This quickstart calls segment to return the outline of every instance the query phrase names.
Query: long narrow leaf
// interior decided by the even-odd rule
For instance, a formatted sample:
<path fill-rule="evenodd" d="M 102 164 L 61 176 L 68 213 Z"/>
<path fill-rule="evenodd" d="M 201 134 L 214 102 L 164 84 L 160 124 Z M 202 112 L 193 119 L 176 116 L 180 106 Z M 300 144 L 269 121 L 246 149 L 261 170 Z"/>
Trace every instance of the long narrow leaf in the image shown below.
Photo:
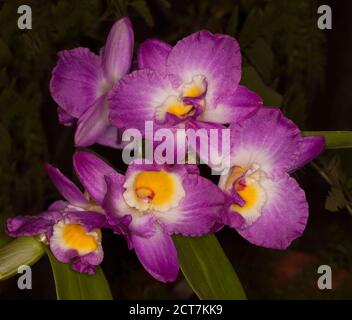
<path fill-rule="evenodd" d="M 317 131 L 315 132 L 304 132 L 305 137 L 306 136 L 324 136 L 326 140 L 326 145 L 327 149 L 335 149 L 352 148 L 352 131 Z"/>
<path fill-rule="evenodd" d="M 195 293 L 201 299 L 235 299 L 242 300 L 246 298 L 243 288 L 232 266 L 218 241 L 214 235 L 208 235 L 200 238 L 195 238 L 176 236 L 174 238 L 177 248 L 182 272 Z"/>
<path fill-rule="evenodd" d="M 56 259 L 48 249 L 47 252 L 53 272 L 55 282 L 57 298 L 59 300 L 112 300 L 111 292 L 107 281 L 101 267 L 97 268 L 97 273 L 93 276 L 86 275 L 72 270 L 69 264 L 65 264 L 58 261 Z"/>

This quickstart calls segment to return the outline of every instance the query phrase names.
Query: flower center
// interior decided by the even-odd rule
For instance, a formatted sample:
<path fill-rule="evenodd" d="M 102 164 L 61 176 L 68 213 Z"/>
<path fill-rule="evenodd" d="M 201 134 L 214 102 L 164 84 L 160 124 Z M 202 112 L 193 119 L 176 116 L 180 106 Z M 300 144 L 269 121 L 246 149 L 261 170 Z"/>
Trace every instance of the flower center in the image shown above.
<path fill-rule="evenodd" d="M 249 169 L 245 170 L 244 168 L 237 166 L 233 167 L 229 176 L 226 182 L 226 191 L 230 191 L 240 196 L 243 201 L 243 204 L 234 203 L 231 207 L 231 209 L 245 217 L 248 222 L 253 222 L 260 217 L 262 209 L 266 201 L 267 196 L 265 191 L 260 183 L 261 176 L 261 172 L 259 167 L 254 164 Z"/>
<path fill-rule="evenodd" d="M 137 172 L 129 177 L 126 181 L 124 186 L 126 190 L 124 193 L 124 197 L 129 206 L 136 208 L 141 211 L 155 210 L 163 212 L 177 206 L 179 202 L 185 195 L 181 180 L 177 175 L 162 170 L 160 171 L 143 171 Z"/>
<path fill-rule="evenodd" d="M 173 96 L 171 100 L 170 98 L 168 105 L 167 106 L 167 113 L 173 114 L 174 115 L 181 119 L 186 117 L 188 116 L 192 116 L 195 112 L 195 107 L 192 105 L 186 104 L 181 101 L 180 101 L 175 98 Z"/>
<path fill-rule="evenodd" d="M 193 77 L 191 82 L 185 84 L 182 89 L 182 96 L 185 98 L 196 98 L 200 97 L 206 93 L 207 87 L 206 81 L 204 76 L 200 75 L 196 75 L 198 76 Z"/>
<path fill-rule="evenodd" d="M 62 231 L 62 237 L 65 243 L 69 248 L 77 250 L 81 255 L 87 254 L 94 251 L 98 248 L 98 242 L 101 237 L 101 232 L 98 228 L 89 233 L 86 230 L 82 225 L 73 223 L 71 224 L 64 224 Z"/>
<path fill-rule="evenodd" d="M 207 83 L 204 76 L 200 75 L 192 77 L 192 81 L 183 85 L 179 94 L 170 96 L 156 109 L 155 117 L 158 122 L 165 122 L 167 114 L 172 115 L 179 119 L 183 120 L 189 117 L 197 116 L 202 113 L 205 107 L 205 96 L 207 89 Z"/>

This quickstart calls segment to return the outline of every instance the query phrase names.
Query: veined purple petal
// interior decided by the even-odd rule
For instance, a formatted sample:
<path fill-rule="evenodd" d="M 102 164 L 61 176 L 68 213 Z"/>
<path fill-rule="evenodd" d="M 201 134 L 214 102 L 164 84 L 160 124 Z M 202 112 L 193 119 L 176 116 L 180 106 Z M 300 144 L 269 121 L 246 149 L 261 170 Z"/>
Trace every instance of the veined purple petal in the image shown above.
<path fill-rule="evenodd" d="M 144 132 L 145 126 L 145 121 L 149 120 L 150 121 L 154 120 L 155 112 L 157 107 L 161 106 L 169 95 L 176 94 L 168 77 L 152 70 L 145 69 L 135 71 L 124 77 L 113 89 L 109 96 L 110 119 L 113 124 L 118 127 L 136 128 Z"/>
<path fill-rule="evenodd" d="M 60 200 L 58 200 L 54 202 L 49 206 L 48 211 L 57 211 L 61 212 L 63 211 L 71 204 L 66 201 Z"/>
<path fill-rule="evenodd" d="M 142 237 L 132 233 L 131 239 L 137 256 L 145 269 L 156 279 L 162 282 L 168 282 L 175 281 L 178 275 L 179 270 L 179 266 L 176 248 L 170 236 L 162 231 L 161 228 L 157 228 L 155 234 L 148 238 Z"/>
<path fill-rule="evenodd" d="M 49 246 L 51 251 L 57 260 L 63 263 L 69 263 L 73 258 L 77 257 L 78 254 L 76 250 L 72 249 L 70 249 L 66 250 L 59 245 L 56 241 L 49 241 Z"/>
<path fill-rule="evenodd" d="M 70 203 L 77 206 L 81 207 L 85 206 L 89 204 L 87 200 L 77 186 L 57 169 L 49 164 L 45 164 L 45 169 L 50 178 L 57 189 L 64 198 Z"/>
<path fill-rule="evenodd" d="M 218 187 L 210 181 L 198 175 L 190 174 L 182 180 L 183 186 L 185 192 L 185 197 L 182 199 L 177 208 L 172 209 L 165 213 L 158 214 L 157 216 L 164 229 L 170 234 L 181 234 L 185 236 L 199 236 L 210 233 L 216 222 L 221 221 L 221 215 L 223 211 L 225 200 L 225 195 Z"/>
<path fill-rule="evenodd" d="M 50 91 L 53 98 L 58 105 L 68 114 L 73 117 L 78 118 L 93 104 L 99 95 L 101 81 L 100 58 L 91 52 L 86 48 L 77 48 L 75 49 L 62 51 L 58 53 L 59 58 L 58 62 L 52 73 L 52 76 L 50 84 Z"/>
<path fill-rule="evenodd" d="M 167 62 L 167 73 L 173 74 L 179 77 L 185 83 L 191 82 L 194 76 L 201 75 L 205 76 L 208 84 L 208 88 L 206 96 L 207 103 L 212 107 L 216 106 L 216 101 L 221 97 L 227 95 L 232 94 L 237 87 L 241 76 L 241 56 L 239 44 L 234 38 L 226 35 L 213 34 L 207 31 L 199 31 L 179 41 L 170 52 Z"/>
<path fill-rule="evenodd" d="M 245 87 L 240 85 L 234 93 L 225 95 L 217 100 L 216 107 L 214 108 L 206 108 L 204 112 L 198 117 L 198 121 L 199 120 L 224 124 L 240 122 L 250 117 L 257 112 L 262 105 L 262 99 L 256 94 Z"/>
<path fill-rule="evenodd" d="M 95 102 L 80 118 L 78 121 L 78 124 L 75 135 L 75 145 L 81 147 L 86 147 L 91 145 L 95 143 L 103 135 L 110 125 L 108 117 L 108 109 L 107 100 L 105 96 L 103 96 L 98 99 Z"/>
<path fill-rule="evenodd" d="M 324 150 L 326 145 L 325 144 L 325 138 L 320 136 L 312 136 L 310 137 L 304 137 L 302 142 L 300 146 L 300 153 L 299 157 L 289 171 L 292 172 L 297 170 L 301 167 L 305 165 L 320 155 Z"/>
<path fill-rule="evenodd" d="M 106 191 L 106 187 L 105 176 L 116 171 L 112 168 L 105 162 L 94 154 L 87 152 L 79 151 L 74 154 L 73 161 L 75 171 L 78 177 L 82 184 L 89 194 L 98 204 L 102 204 Z"/>
<path fill-rule="evenodd" d="M 100 245 L 97 251 L 84 256 L 78 257 L 75 260 L 72 264 L 72 269 L 78 272 L 88 274 L 93 276 L 96 272 L 96 267 L 102 263 L 104 255 L 103 249 Z"/>
<path fill-rule="evenodd" d="M 96 265 L 93 265 L 84 261 L 79 257 L 73 262 L 71 266 L 73 270 L 78 272 L 90 275 L 95 275 L 96 273 Z"/>
<path fill-rule="evenodd" d="M 8 219 L 6 223 L 6 232 L 10 237 L 29 236 L 36 235 L 49 232 L 54 224 L 62 218 L 62 213 L 55 211 L 47 211 L 35 216 L 18 216 Z"/>
<path fill-rule="evenodd" d="M 276 249 L 285 249 L 290 245 L 292 241 L 301 236 L 305 228 L 308 217 L 308 205 L 306 200 L 304 191 L 299 186 L 297 182 L 286 174 L 275 180 L 266 179 L 260 183 L 265 190 L 267 195 L 267 201 L 258 220 L 248 227 L 240 228 L 236 230 L 250 242 L 256 245 Z"/>
<path fill-rule="evenodd" d="M 91 211 L 67 211 L 64 213 L 65 223 L 77 223 L 85 227 L 85 229 L 89 232 L 93 230 L 94 229 L 99 229 L 107 227 L 107 221 L 105 215 L 97 212 Z"/>
<path fill-rule="evenodd" d="M 118 20 L 113 26 L 108 36 L 105 46 L 102 51 L 102 64 L 105 76 L 113 85 L 128 72 L 130 68 L 131 64 L 133 51 L 134 37 L 132 26 L 130 20 L 125 17 Z"/>
<path fill-rule="evenodd" d="M 138 52 L 138 65 L 139 69 L 150 69 L 159 71 L 165 74 L 166 68 L 167 58 L 172 48 L 168 43 L 155 39 L 148 39 L 140 45 Z"/>
<path fill-rule="evenodd" d="M 123 149 L 123 148 L 126 143 L 122 141 L 123 129 L 118 128 L 114 127 L 116 126 L 108 125 L 104 132 L 100 135 L 96 142 L 96 143 L 113 148 L 119 149 Z"/>
<path fill-rule="evenodd" d="M 255 115 L 239 124 L 230 126 L 231 132 L 231 161 L 232 165 L 240 166 L 246 169 L 255 164 L 268 174 L 273 174 L 276 172 L 283 172 L 292 167 L 299 157 L 299 147 L 302 140 L 300 131 L 294 123 L 285 117 L 279 109 L 275 108 L 260 108 Z"/>

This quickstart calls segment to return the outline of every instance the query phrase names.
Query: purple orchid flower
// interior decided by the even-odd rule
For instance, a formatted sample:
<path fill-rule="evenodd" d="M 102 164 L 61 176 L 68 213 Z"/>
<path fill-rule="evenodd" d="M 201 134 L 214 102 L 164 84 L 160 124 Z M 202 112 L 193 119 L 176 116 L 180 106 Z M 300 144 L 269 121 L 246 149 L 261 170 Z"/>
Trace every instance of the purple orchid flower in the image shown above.
<path fill-rule="evenodd" d="M 59 52 L 59 60 L 53 71 L 50 86 L 50 91 L 53 98 L 58 105 L 58 113 L 60 123 L 66 126 L 71 126 L 77 118 L 78 123 L 75 135 L 75 145 L 83 147 L 97 143 L 115 148 L 119 148 L 118 136 L 118 129 L 110 124 L 108 117 L 108 106 L 107 95 L 112 88 L 130 69 L 132 59 L 134 38 L 133 31 L 129 18 L 122 18 L 115 23 L 110 32 L 105 45 L 101 50 L 99 57 L 86 48 L 77 48 L 70 50 L 66 50 Z"/>
<path fill-rule="evenodd" d="M 154 128 L 170 127 L 200 129 L 210 130 L 211 128 L 220 129 L 226 124 L 242 121 L 255 113 L 263 105 L 260 97 L 243 86 L 239 85 L 241 74 L 241 60 L 240 47 L 234 38 L 226 35 L 214 34 L 207 31 L 200 31 L 181 40 L 173 47 L 161 41 L 153 39 L 148 40 L 141 45 L 138 52 L 138 62 L 140 70 L 135 71 L 125 77 L 113 89 L 109 95 L 110 105 L 110 118 L 112 123 L 119 127 L 125 127 L 136 128 L 143 132 L 146 120 L 155 122 Z M 200 151 L 198 146 L 194 146 L 195 150 Z"/>
<path fill-rule="evenodd" d="M 49 244 L 50 249 L 59 262 L 68 263 L 72 261 L 72 269 L 82 273 L 95 274 L 96 266 L 102 262 L 103 258 L 103 251 L 101 243 L 102 238 L 100 228 L 105 227 L 107 224 L 105 215 L 103 209 L 88 197 L 84 196 L 77 186 L 57 169 L 47 163 L 45 168 L 53 183 L 66 201 L 56 201 L 49 207 L 47 211 L 35 216 L 18 216 L 7 220 L 6 229 L 7 234 L 13 237 L 28 236 L 39 235 L 42 241 Z"/>
<path fill-rule="evenodd" d="M 234 228 L 246 239 L 255 245 L 277 249 L 286 249 L 293 240 L 301 236 L 305 228 L 308 217 L 308 205 L 304 192 L 289 174 L 317 157 L 325 149 L 325 141 L 323 137 L 302 137 L 301 132 L 295 124 L 284 116 L 278 108 L 263 108 L 251 118 L 231 127 L 231 169 L 228 175 L 221 176 L 219 184 L 220 188 L 228 193 L 230 200 L 229 209 L 224 217 L 224 223 Z"/>
<path fill-rule="evenodd" d="M 145 165 L 130 164 L 125 175 L 119 174 L 98 157 L 86 152 L 76 152 L 74 156 L 75 169 L 87 191 L 98 190 L 98 196 L 106 192 L 103 203 L 108 220 L 114 231 L 125 236 L 128 241 L 129 248 L 134 249 L 140 261 L 146 270 L 156 279 L 163 282 L 173 281 L 177 278 L 179 267 L 177 252 L 171 236 L 173 234 L 181 234 L 187 236 L 200 236 L 212 231 L 216 222 L 220 219 L 225 199 L 225 195 L 215 184 L 200 176 L 198 171 L 194 166 L 176 165 L 172 167 L 153 164 Z"/>

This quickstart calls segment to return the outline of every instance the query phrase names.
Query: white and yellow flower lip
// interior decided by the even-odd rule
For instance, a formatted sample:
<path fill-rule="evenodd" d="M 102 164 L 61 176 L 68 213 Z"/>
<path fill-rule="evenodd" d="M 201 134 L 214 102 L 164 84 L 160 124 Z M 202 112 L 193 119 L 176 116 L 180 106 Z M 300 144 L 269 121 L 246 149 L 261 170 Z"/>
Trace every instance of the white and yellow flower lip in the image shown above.
<path fill-rule="evenodd" d="M 194 76 L 193 76 L 191 81 L 187 83 L 184 84 L 182 88 L 182 97 L 185 98 L 197 98 L 204 97 L 205 94 L 207 89 L 207 82 L 205 76 L 199 74 Z"/>
<path fill-rule="evenodd" d="M 177 173 L 158 168 L 160 169 L 148 170 L 143 170 L 143 169 L 134 171 L 127 177 L 123 186 L 125 190 L 123 194 L 124 199 L 129 206 L 136 209 L 143 214 L 149 211 L 164 212 L 176 207 L 185 196 L 185 191 L 182 182 L 182 178 Z"/>
<path fill-rule="evenodd" d="M 190 82 L 186 83 L 182 86 L 178 95 L 170 95 L 160 106 L 156 108 L 155 113 L 155 120 L 161 123 L 165 121 L 168 113 L 169 114 L 181 120 L 197 116 L 202 113 L 205 106 L 205 97 L 207 89 L 207 83 L 205 77 L 202 75 L 195 75 Z"/>
<path fill-rule="evenodd" d="M 62 220 L 53 226 L 53 231 L 52 235 L 50 239 L 50 245 L 55 248 L 61 250 L 63 254 L 66 252 L 74 251 L 78 256 L 84 256 L 94 252 L 96 253 L 101 250 L 101 243 L 102 237 L 100 229 L 94 229 L 89 231 L 81 224 L 77 222 L 66 222 Z"/>
<path fill-rule="evenodd" d="M 230 206 L 230 211 L 241 215 L 245 220 L 247 226 L 253 223 L 261 216 L 262 210 L 266 202 L 267 198 L 266 190 L 262 186 L 260 181 L 262 176 L 262 172 L 257 164 L 253 164 L 250 168 L 246 169 L 240 166 L 233 166 L 228 175 L 221 178 L 219 185 L 223 190 L 230 193 L 234 193 L 242 199 L 241 203 L 235 203 Z"/>
<path fill-rule="evenodd" d="M 155 118 L 157 122 L 162 123 L 166 120 L 167 113 L 168 114 L 170 114 L 180 119 L 186 119 L 186 118 L 194 115 L 196 111 L 196 109 L 192 104 L 188 104 L 183 101 L 181 97 L 179 97 L 172 95 L 174 96 L 169 96 L 163 103 L 162 105 L 156 108 L 155 113 Z"/>

